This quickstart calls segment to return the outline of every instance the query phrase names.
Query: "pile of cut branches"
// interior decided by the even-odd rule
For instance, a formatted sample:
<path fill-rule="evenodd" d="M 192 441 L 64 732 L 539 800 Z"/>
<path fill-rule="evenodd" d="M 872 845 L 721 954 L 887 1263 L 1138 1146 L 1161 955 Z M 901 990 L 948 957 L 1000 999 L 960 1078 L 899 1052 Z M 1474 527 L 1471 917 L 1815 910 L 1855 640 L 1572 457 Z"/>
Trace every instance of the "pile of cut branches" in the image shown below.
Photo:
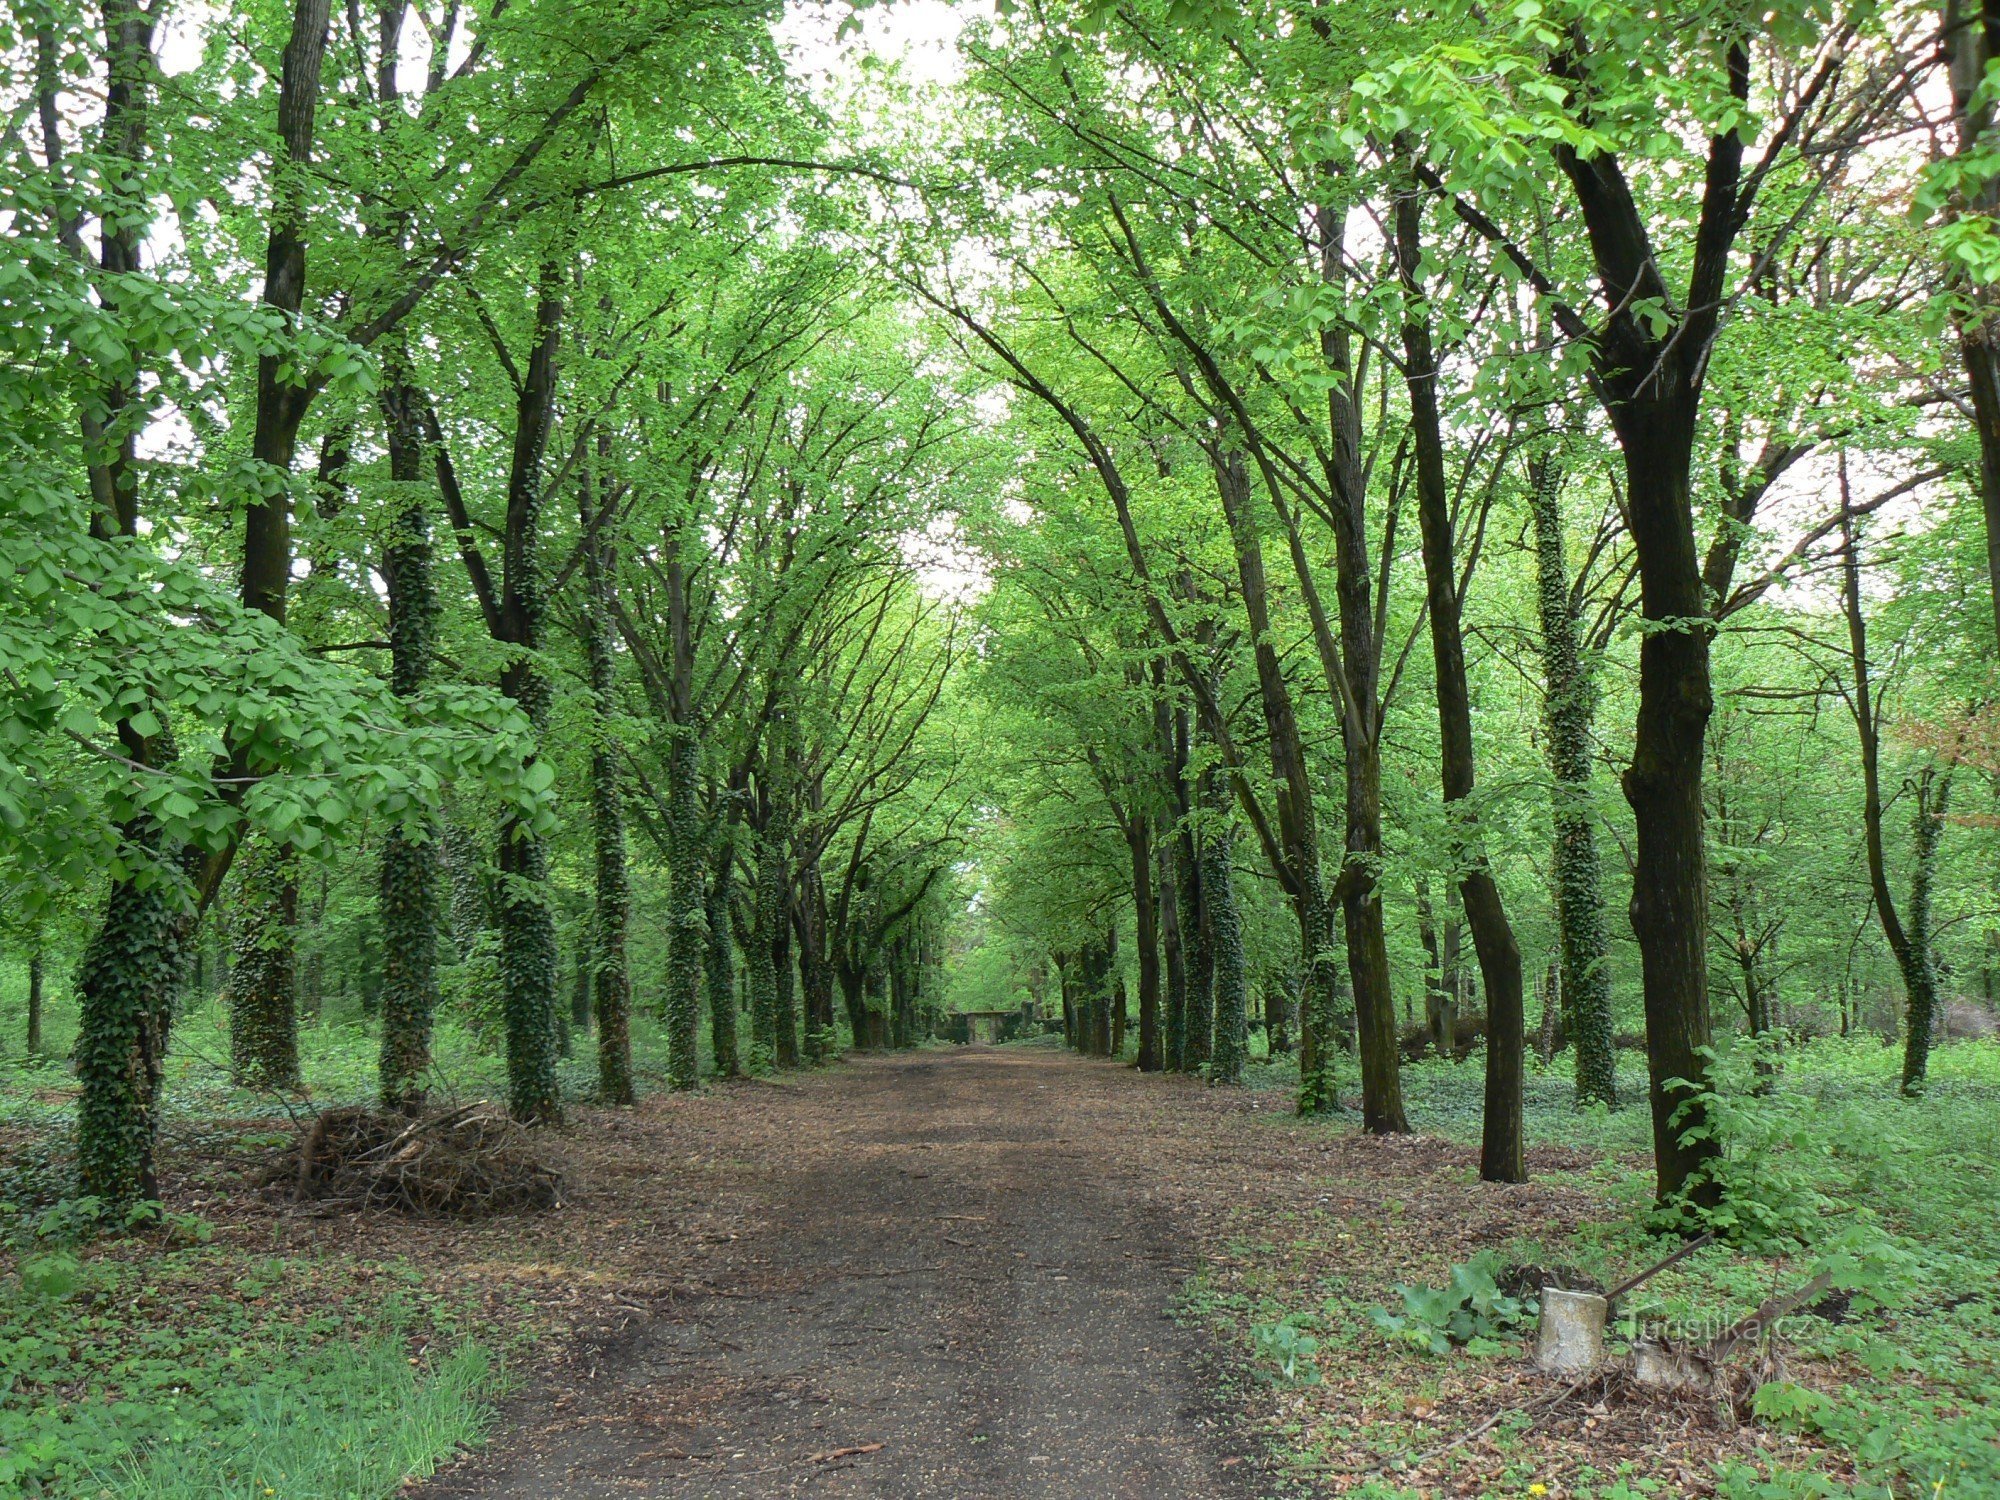
<path fill-rule="evenodd" d="M 537 1137 L 488 1100 L 412 1120 L 359 1105 L 324 1111 L 315 1118 L 300 1142 L 295 1183 L 296 1197 L 334 1207 L 381 1206 L 460 1217 L 554 1208 L 561 1203 L 561 1173 L 547 1158 Z"/>

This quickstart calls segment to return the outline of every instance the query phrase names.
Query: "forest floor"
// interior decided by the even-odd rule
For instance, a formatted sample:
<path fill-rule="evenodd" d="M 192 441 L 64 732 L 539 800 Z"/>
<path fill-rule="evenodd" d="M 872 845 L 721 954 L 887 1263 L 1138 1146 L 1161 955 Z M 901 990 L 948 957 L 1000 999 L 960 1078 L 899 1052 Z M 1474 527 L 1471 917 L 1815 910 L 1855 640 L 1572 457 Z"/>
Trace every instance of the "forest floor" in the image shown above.
<path fill-rule="evenodd" d="M 1197 1268 L 1201 1250 L 1174 1213 L 1176 1188 L 1159 1155 L 1166 1099 L 1193 1086 L 1134 1087 L 1129 1071 L 1036 1049 L 980 1049 L 860 1059 L 825 1073 L 650 1102 L 585 1164 L 561 1234 L 581 1251 L 599 1222 L 621 1226 L 587 1261 L 630 1320 L 586 1338 L 567 1361 L 509 1403 L 491 1448 L 433 1481 L 425 1496 L 623 1496 L 1125 1497 L 1167 1500 L 1258 1495 L 1246 1438 L 1219 1406 L 1198 1332 L 1175 1318 L 1176 1287 Z"/>
<path fill-rule="evenodd" d="M 544 1142 L 565 1172 L 559 1210 L 464 1221 L 296 1202 L 283 1186 L 294 1126 L 268 1099 L 185 1078 L 162 1137 L 164 1223 L 105 1237 L 61 1196 L 74 1082 L 53 1065 L 17 1072 L 0 1100 L 0 1489 L 133 1500 L 310 1500 L 383 1495 L 457 1454 L 469 1455 L 405 1491 L 412 1499 L 845 1496 L 973 1500 L 1516 1496 L 1570 1500 L 1927 1495 L 2000 1500 L 2000 1353 L 1992 1279 L 2000 1262 L 2000 1050 L 1966 1045 L 1942 1053 L 1929 1099 L 1902 1102 L 1879 1044 L 1826 1044 L 1799 1059 L 1744 1126 L 1732 1201 L 1780 1226 L 1880 1221 L 1900 1260 L 1882 1310 L 1839 1296 L 1786 1326 L 1787 1376 L 1750 1399 L 1659 1397 L 1612 1376 L 1573 1388 L 1534 1374 L 1524 1355 L 1530 1317 L 1501 1318 L 1444 1353 L 1426 1346 L 1420 1306 L 1471 1265 L 1518 1286 L 1545 1266 L 1572 1284 L 1610 1285 L 1675 1244 L 1648 1231 L 1644 1111 L 1575 1111 L 1559 1068 L 1530 1076 L 1530 1184 L 1477 1182 L 1478 1066 L 1428 1062 L 1405 1069 L 1416 1135 L 1362 1137 L 1352 1107 L 1327 1120 L 1298 1120 L 1284 1063 L 1259 1062 L 1246 1089 L 1217 1089 L 1035 1044 L 852 1057 L 836 1067 L 646 1096 L 629 1111 L 579 1104 Z M 1711 1244 L 1650 1284 L 1628 1313 L 1684 1329 L 1712 1328 L 1812 1274 L 1804 1243 L 1757 1252 Z M 329 1051 L 319 1103 L 368 1070 Z M 491 1090 L 475 1068 L 453 1087 Z"/>

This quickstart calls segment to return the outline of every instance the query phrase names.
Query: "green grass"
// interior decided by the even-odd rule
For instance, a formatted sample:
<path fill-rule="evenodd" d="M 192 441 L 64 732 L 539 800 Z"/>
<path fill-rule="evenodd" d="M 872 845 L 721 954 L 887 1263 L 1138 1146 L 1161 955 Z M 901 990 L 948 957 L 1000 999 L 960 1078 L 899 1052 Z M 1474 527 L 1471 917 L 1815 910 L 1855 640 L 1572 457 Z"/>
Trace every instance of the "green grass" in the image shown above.
<path fill-rule="evenodd" d="M 18 1211 L 2 1216 L 16 1270 L 0 1290 L 0 1489 L 33 1495 L 381 1497 L 478 1439 L 504 1377 L 474 1323 L 471 1302 L 426 1294 L 414 1268 L 394 1261 L 358 1277 L 348 1261 L 256 1254 L 203 1242 L 201 1221 L 177 1217 L 137 1238 L 82 1244 L 75 1211 L 56 1210 L 32 1224 Z"/>
<path fill-rule="evenodd" d="M 263 1378 L 241 1391 L 226 1425 L 208 1434 L 156 1444 L 139 1456 L 129 1454 L 112 1471 L 93 1471 L 91 1478 L 105 1496 L 133 1500 L 361 1500 L 393 1494 L 408 1478 L 427 1476 L 452 1454 L 477 1442 L 491 1414 L 488 1402 L 497 1387 L 495 1365 L 482 1345 L 464 1342 L 434 1364 L 407 1358 L 401 1338 L 385 1335 L 325 1353 L 290 1376 Z"/>
<path fill-rule="evenodd" d="M 75 1080 L 61 1057 L 76 1030 L 67 984 L 51 982 L 45 1029 L 51 1057 L 28 1059 L 14 1030 L 25 982 L 19 964 L 0 963 L 0 1119 L 8 1144 L 0 1160 L 0 1495 L 378 1500 L 480 1438 L 506 1377 L 498 1353 L 510 1331 L 460 1298 L 426 1293 L 420 1271 L 394 1256 L 365 1265 L 345 1255 L 270 1255 L 205 1241 L 206 1225 L 182 1218 L 128 1239 L 93 1240 L 94 1216 L 71 1200 Z M 300 1030 L 305 1093 L 285 1098 L 234 1087 L 227 1078 L 226 1015 L 211 997 L 178 1018 L 164 1086 L 161 1133 L 166 1154 L 242 1162 L 289 1139 L 288 1111 L 374 1098 L 377 1040 L 374 1026 L 351 1014 L 309 1018 Z M 505 1095 L 505 1061 L 460 1015 L 439 1017 L 432 1089 L 441 1101 Z M 566 1096 L 586 1100 L 595 1087 L 595 1059 L 587 1036 L 559 1069 Z M 665 1054 L 656 1022 L 641 1016 L 633 1027 L 641 1072 L 658 1070 Z"/>

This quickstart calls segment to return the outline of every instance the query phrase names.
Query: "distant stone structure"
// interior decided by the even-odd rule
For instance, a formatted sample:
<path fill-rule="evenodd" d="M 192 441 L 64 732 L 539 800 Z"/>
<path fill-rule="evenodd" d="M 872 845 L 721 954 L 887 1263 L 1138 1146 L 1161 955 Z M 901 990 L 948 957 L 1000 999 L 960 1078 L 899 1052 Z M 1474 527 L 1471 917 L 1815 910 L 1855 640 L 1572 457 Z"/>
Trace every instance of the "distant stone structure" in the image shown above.
<path fill-rule="evenodd" d="M 958 1012 L 949 1017 L 949 1039 L 960 1044 L 991 1045 L 1033 1034 L 1040 1028 L 1034 1004 L 1031 1000 L 1015 1008 Z"/>

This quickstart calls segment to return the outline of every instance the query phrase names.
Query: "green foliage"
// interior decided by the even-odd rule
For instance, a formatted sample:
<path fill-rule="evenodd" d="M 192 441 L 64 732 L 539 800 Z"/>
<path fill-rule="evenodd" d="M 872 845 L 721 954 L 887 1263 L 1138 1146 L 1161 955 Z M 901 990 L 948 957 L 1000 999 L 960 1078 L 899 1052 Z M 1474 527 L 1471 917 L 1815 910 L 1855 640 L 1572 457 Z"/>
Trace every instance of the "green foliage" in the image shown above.
<path fill-rule="evenodd" d="M 1249 1331 L 1253 1350 L 1256 1356 L 1271 1367 L 1264 1375 L 1274 1383 L 1291 1387 L 1317 1385 L 1322 1378 L 1317 1362 L 1320 1341 L 1288 1319 L 1269 1323 L 1252 1325 Z"/>
<path fill-rule="evenodd" d="M 1418 1287 L 1400 1284 L 1395 1289 L 1403 1301 L 1401 1312 L 1380 1306 L 1369 1309 L 1370 1320 L 1391 1342 L 1408 1345 L 1439 1356 L 1461 1347 L 1476 1353 L 1497 1353 L 1502 1340 L 1532 1324 L 1540 1309 L 1534 1298 L 1518 1298 L 1502 1292 L 1496 1280 L 1497 1261 L 1484 1253 L 1452 1268 L 1443 1287 Z"/>
<path fill-rule="evenodd" d="M 1837 1143 L 1794 1110 L 1774 1102 L 1765 1090 L 1765 1071 L 1776 1065 L 1771 1042 L 1750 1039 L 1706 1051 L 1710 1061 L 1707 1087 L 1691 1093 L 1681 1112 L 1703 1122 L 1684 1131 L 1685 1139 L 1714 1139 L 1722 1148 L 1682 1200 L 1656 1216 L 1663 1229 L 1682 1225 L 1712 1229 L 1719 1237 L 1753 1251 L 1775 1253 L 1801 1249 L 1820 1240 L 1840 1208 L 1818 1186 L 1825 1176 L 1813 1158 L 1832 1159 Z M 1720 1190 L 1711 1204 L 1699 1203 L 1702 1181 Z"/>

